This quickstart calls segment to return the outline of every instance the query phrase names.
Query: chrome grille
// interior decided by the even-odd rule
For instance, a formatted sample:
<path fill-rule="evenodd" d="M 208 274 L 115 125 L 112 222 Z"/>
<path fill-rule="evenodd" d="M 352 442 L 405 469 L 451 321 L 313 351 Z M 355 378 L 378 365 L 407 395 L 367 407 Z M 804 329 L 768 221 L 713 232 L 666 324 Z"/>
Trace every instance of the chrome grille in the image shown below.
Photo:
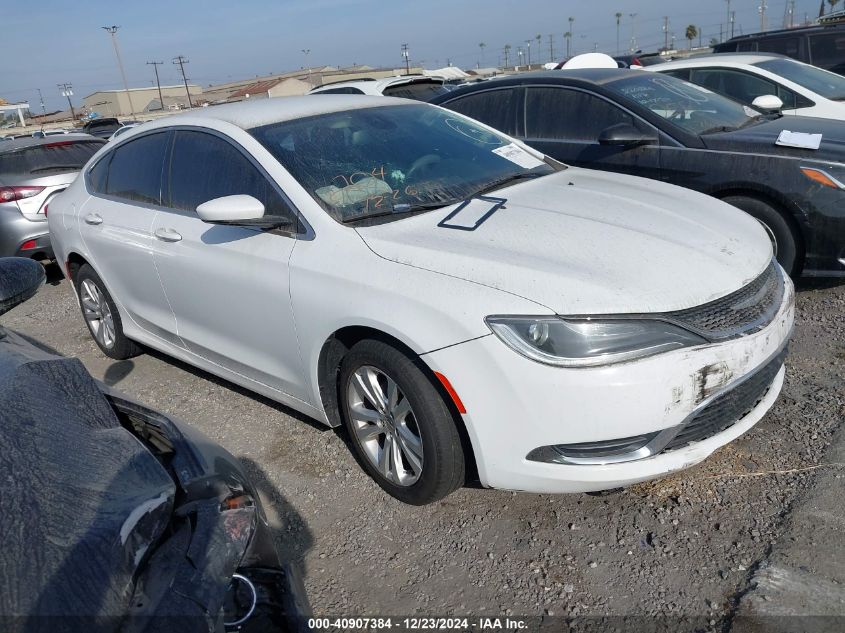
<path fill-rule="evenodd" d="M 669 320 L 712 340 L 728 339 L 762 329 L 772 321 L 778 312 L 784 293 L 784 281 L 779 267 L 773 259 L 769 266 L 761 275 L 741 289 L 721 298 L 694 308 L 671 312 L 664 315 Z"/>
<path fill-rule="evenodd" d="M 745 381 L 717 397 L 696 414 L 666 446 L 665 451 L 679 449 L 691 443 L 703 440 L 722 432 L 741 420 L 761 402 L 768 392 L 777 374 L 783 365 L 788 351 L 784 349 L 779 355 Z"/>

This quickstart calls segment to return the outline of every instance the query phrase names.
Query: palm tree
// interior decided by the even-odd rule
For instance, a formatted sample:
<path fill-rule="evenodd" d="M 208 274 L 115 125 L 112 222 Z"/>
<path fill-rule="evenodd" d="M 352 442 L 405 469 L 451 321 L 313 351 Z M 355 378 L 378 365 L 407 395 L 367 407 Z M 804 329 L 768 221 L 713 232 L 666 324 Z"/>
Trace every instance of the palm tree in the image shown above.
<path fill-rule="evenodd" d="M 689 49 L 692 49 L 693 44 L 693 40 L 698 36 L 698 28 L 694 25 L 690 25 L 686 28 L 685 35 L 686 38 L 689 42 Z"/>
<path fill-rule="evenodd" d="M 624 15 L 620 12 L 615 13 L 616 23 L 616 47 L 617 55 L 621 55 L 620 42 L 620 32 L 621 18 Z"/>
<path fill-rule="evenodd" d="M 837 4 L 838 5 L 840 0 L 827 0 L 831 8 L 831 12 L 832 14 L 835 10 Z"/>
<path fill-rule="evenodd" d="M 511 48 L 512 48 L 510 44 L 506 44 L 504 47 L 504 53 L 505 67 L 509 67 L 509 56 Z"/>
<path fill-rule="evenodd" d="M 480 64 L 484 62 L 484 48 L 486 47 L 486 43 L 482 42 L 478 44 L 478 45 L 481 51 L 481 60 Z"/>

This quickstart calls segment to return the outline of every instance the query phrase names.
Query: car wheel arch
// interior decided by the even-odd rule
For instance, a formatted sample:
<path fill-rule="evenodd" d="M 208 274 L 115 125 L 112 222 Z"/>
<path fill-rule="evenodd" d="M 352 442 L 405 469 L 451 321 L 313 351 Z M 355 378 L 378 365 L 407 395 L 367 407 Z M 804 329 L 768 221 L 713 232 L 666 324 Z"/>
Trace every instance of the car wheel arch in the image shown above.
<path fill-rule="evenodd" d="M 70 281 L 73 282 L 77 272 L 85 264 L 91 265 L 87 259 L 78 253 L 71 251 L 66 258 L 66 273 Z"/>
<path fill-rule="evenodd" d="M 732 197 L 742 197 L 756 200 L 770 206 L 777 211 L 790 227 L 795 240 L 798 253 L 798 271 L 802 269 L 808 241 L 809 220 L 806 213 L 801 207 L 774 192 L 764 191 L 754 188 L 738 187 L 736 188 L 725 189 L 710 194 L 722 200 Z"/>
<path fill-rule="evenodd" d="M 321 348 L 318 359 L 317 372 L 319 395 L 329 426 L 337 428 L 342 426 L 340 403 L 340 387 L 339 383 L 341 362 L 348 351 L 358 342 L 368 339 L 377 340 L 393 346 L 417 362 L 446 403 L 451 412 L 461 439 L 467 471 L 467 481 L 474 481 L 478 479 L 474 448 L 464 420 L 446 389 L 428 365 L 409 345 L 387 332 L 368 326 L 347 326 L 338 330 L 328 337 Z"/>

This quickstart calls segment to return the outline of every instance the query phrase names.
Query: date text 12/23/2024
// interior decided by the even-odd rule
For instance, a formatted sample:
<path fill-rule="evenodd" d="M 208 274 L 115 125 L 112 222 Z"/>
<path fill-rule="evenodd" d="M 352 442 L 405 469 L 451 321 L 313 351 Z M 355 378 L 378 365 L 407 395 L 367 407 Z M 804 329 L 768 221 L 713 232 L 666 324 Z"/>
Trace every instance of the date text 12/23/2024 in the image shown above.
<path fill-rule="evenodd" d="M 387 630 L 410 631 L 428 630 L 439 631 L 485 631 L 508 630 L 524 630 L 528 626 L 525 620 L 508 618 L 490 617 L 465 618 L 459 617 L 337 617 L 318 617 L 308 619 L 308 628 L 313 631 L 370 631 Z"/>

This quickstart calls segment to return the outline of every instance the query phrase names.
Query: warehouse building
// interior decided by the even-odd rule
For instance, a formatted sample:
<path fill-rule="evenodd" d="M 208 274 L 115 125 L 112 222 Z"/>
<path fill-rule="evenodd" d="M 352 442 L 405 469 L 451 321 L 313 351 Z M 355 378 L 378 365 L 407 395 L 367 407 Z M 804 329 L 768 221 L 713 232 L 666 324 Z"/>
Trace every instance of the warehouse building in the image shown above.
<path fill-rule="evenodd" d="M 84 98 L 83 105 L 88 112 L 97 114 L 104 117 L 130 116 L 133 112 L 138 113 L 153 111 L 160 108 L 160 100 L 158 88 L 154 86 L 147 88 L 130 88 L 127 95 L 127 90 L 116 90 L 98 91 Z M 161 93 L 164 98 L 165 107 L 169 109 L 176 109 L 189 107 L 185 86 L 180 84 L 175 86 L 161 86 Z M 188 88 L 194 105 L 202 99 L 202 87 L 189 83 Z"/>

